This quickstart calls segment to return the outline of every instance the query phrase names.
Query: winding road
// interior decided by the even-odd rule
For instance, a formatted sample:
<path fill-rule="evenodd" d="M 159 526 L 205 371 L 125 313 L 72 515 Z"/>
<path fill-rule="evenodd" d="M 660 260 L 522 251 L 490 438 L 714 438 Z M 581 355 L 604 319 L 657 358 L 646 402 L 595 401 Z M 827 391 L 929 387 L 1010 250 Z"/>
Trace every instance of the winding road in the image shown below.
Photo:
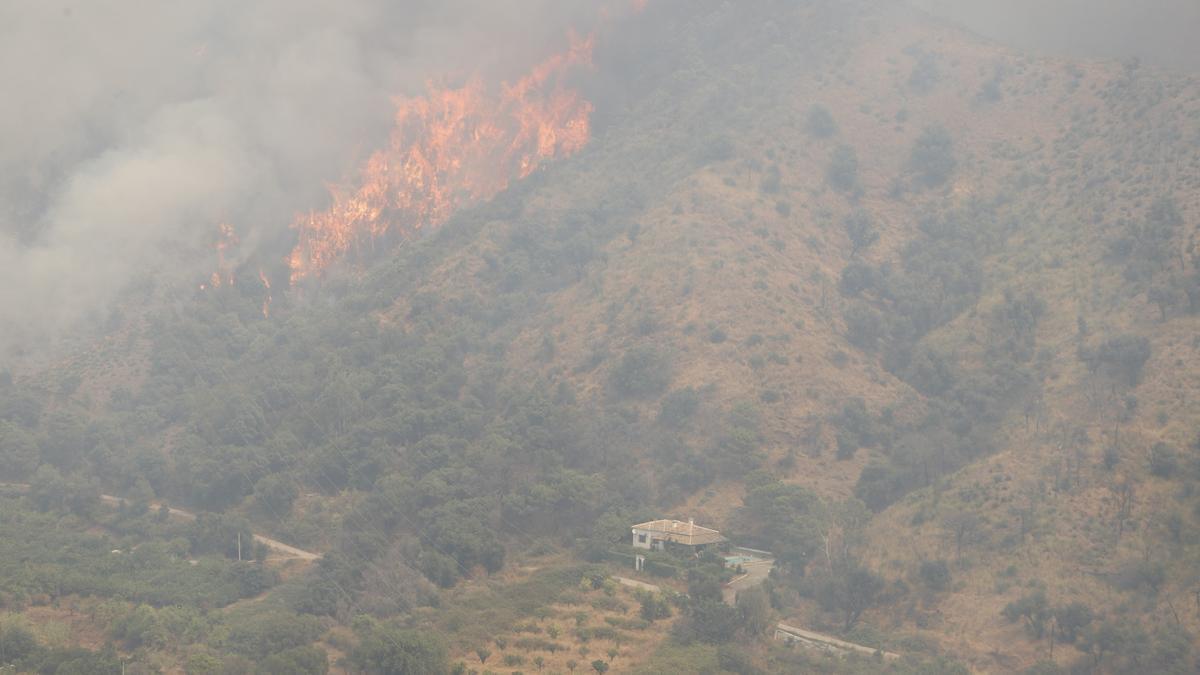
<path fill-rule="evenodd" d="M 262 544 L 283 557 L 302 560 L 310 562 L 322 558 L 320 554 L 303 550 L 259 534 L 253 534 L 254 541 Z M 169 515 L 180 520 L 193 521 L 197 518 L 196 513 L 166 505 Z M 100 498 L 101 502 L 113 506 L 119 506 L 122 502 L 126 502 L 130 500 L 116 496 L 101 494 Z M 6 488 L 15 490 L 23 493 L 29 491 L 31 485 L 20 483 L 0 483 L 0 489 Z M 154 510 L 159 509 L 166 504 L 160 502 L 150 502 L 150 508 Z"/>
<path fill-rule="evenodd" d="M 775 561 L 768 559 L 753 562 L 743 563 L 744 574 L 733 579 L 722 587 L 723 600 L 728 604 L 735 605 L 738 591 L 755 587 L 761 584 L 767 579 Z"/>

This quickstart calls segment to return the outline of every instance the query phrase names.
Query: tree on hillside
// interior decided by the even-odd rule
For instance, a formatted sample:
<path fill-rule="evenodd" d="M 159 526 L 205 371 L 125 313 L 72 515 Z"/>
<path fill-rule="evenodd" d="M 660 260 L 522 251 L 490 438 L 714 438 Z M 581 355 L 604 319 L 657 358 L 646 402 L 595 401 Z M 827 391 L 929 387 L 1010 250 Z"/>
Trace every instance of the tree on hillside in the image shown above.
<path fill-rule="evenodd" d="M 19 661 L 36 652 L 39 647 L 36 637 L 31 633 L 19 625 L 14 623 L 0 627 L 0 664 L 7 664 Z"/>
<path fill-rule="evenodd" d="M 1083 634 L 1083 638 L 1080 643 L 1080 648 L 1091 656 L 1094 667 L 1098 668 L 1108 660 L 1125 662 L 1129 665 L 1142 661 L 1149 646 L 1149 637 L 1137 622 L 1110 618 L 1101 622 L 1092 624 Z M 1111 672 L 1126 672 L 1117 663 Z"/>
<path fill-rule="evenodd" d="M 755 587 L 738 592 L 736 598 L 735 605 L 739 613 L 742 627 L 746 634 L 756 637 L 764 634 L 771 625 L 771 609 L 770 600 L 766 592 L 760 587 Z"/>
<path fill-rule="evenodd" d="M 756 405 L 748 402 L 738 402 L 728 414 L 726 430 L 709 451 L 714 461 L 715 468 L 723 476 L 737 478 L 758 467 L 764 458 L 761 446 L 760 415 Z"/>
<path fill-rule="evenodd" d="M 614 388 L 621 395 L 631 397 L 644 397 L 661 393 L 669 386 L 672 376 L 672 370 L 669 358 L 655 348 L 645 346 L 635 348 L 625 353 L 611 374 L 611 381 Z"/>
<path fill-rule="evenodd" d="M 948 131 L 941 125 L 927 126 L 916 141 L 910 153 L 909 167 L 926 186 L 935 187 L 946 182 L 957 167 L 957 160 L 954 154 L 954 142 Z"/>
<path fill-rule="evenodd" d="M 184 672 L 188 675 L 216 675 L 222 672 L 222 660 L 215 655 L 203 652 L 199 652 L 189 656 L 185 662 L 184 667 Z"/>
<path fill-rule="evenodd" d="M 1152 474 L 1161 478 L 1170 478 L 1178 471 L 1179 465 L 1178 457 L 1174 449 L 1167 443 L 1159 441 L 1152 446 L 1149 457 L 1149 467 Z"/>
<path fill-rule="evenodd" d="M 1171 286 L 1162 283 L 1158 283 L 1150 287 L 1147 291 L 1147 297 L 1148 301 L 1157 306 L 1160 312 L 1160 320 L 1164 322 L 1167 320 L 1167 315 L 1168 309 L 1174 305 L 1176 301 L 1176 294 Z"/>
<path fill-rule="evenodd" d="M 1003 616 L 1011 622 L 1022 620 L 1029 635 L 1040 640 L 1045 634 L 1048 620 L 1052 618 L 1053 614 L 1043 591 L 1038 590 L 1007 604 L 1002 612 Z"/>
<path fill-rule="evenodd" d="M 711 644 L 721 644 L 734 639 L 741 624 L 739 611 L 718 599 L 710 598 L 698 601 L 693 600 L 686 620 L 678 623 L 673 632 L 685 643 L 694 639 Z"/>
<path fill-rule="evenodd" d="M 1090 370 L 1108 376 L 1116 383 L 1131 387 L 1137 385 L 1140 380 L 1142 371 L 1152 352 L 1149 340 L 1143 336 L 1131 334 L 1120 334 L 1108 338 L 1094 350 L 1082 349 L 1080 354 Z"/>
<path fill-rule="evenodd" d="M 46 432 L 41 441 L 41 453 L 44 460 L 65 472 L 75 469 L 91 447 L 94 439 L 89 438 L 88 424 L 84 415 L 76 410 L 65 409 L 60 410 L 49 416 L 46 422 Z"/>
<path fill-rule="evenodd" d="M 254 496 L 256 505 L 266 513 L 276 518 L 286 517 L 291 511 L 294 501 L 300 495 L 295 481 L 278 474 L 271 474 L 259 480 L 254 486 Z"/>
<path fill-rule="evenodd" d="M 1032 292 L 1017 293 L 1011 289 L 1005 289 L 1004 302 L 995 307 L 986 315 L 988 332 L 988 344 L 990 350 L 1004 354 L 1018 361 L 1027 361 L 1033 357 L 1036 344 L 1036 330 L 1041 318 L 1047 310 L 1047 305 L 1041 297 Z"/>
<path fill-rule="evenodd" d="M 649 622 L 670 617 L 672 613 L 670 603 L 667 598 L 656 593 L 647 591 L 640 594 L 640 614 L 641 618 Z"/>
<path fill-rule="evenodd" d="M 846 325 L 846 338 L 853 345 L 867 351 L 872 351 L 876 350 L 881 340 L 887 337 L 887 327 L 886 320 L 883 314 L 868 304 L 860 300 L 852 300 L 844 312 L 844 318 Z M 858 445 L 852 449 L 857 450 Z"/>
<path fill-rule="evenodd" d="M 12 481 L 19 481 L 27 479 L 38 467 L 39 459 L 39 450 L 32 434 L 15 424 L 0 419 L 0 479 Z"/>
<path fill-rule="evenodd" d="M 821 537 L 818 525 L 822 508 L 819 500 L 813 493 L 802 486 L 775 481 L 752 488 L 744 499 L 748 513 L 760 523 L 766 536 L 766 542 L 774 552 L 781 571 L 803 577 L 807 567 L 821 547 Z"/>
<path fill-rule="evenodd" d="M 856 624 L 866 610 L 874 606 L 884 586 L 884 579 L 857 563 L 851 563 L 823 576 L 817 587 L 817 599 L 825 610 L 835 612 L 841 615 L 843 631 L 848 631 Z"/>
<path fill-rule="evenodd" d="M 30 482 L 29 496 L 38 510 L 47 511 L 62 508 L 65 502 L 65 495 L 68 488 L 67 483 L 59 471 L 52 466 L 45 464 L 37 468 Z"/>
<path fill-rule="evenodd" d="M 672 391 L 665 396 L 661 405 L 661 410 L 658 416 L 658 421 L 663 424 L 675 428 L 680 428 L 689 420 L 699 407 L 701 400 L 701 393 L 692 387 Z"/>
<path fill-rule="evenodd" d="M 838 567 L 852 566 L 855 560 L 855 556 L 864 543 L 864 531 L 870 520 L 870 512 L 863 502 L 855 498 L 849 498 L 838 502 L 823 502 L 817 514 L 816 525 L 827 573 Z"/>
<path fill-rule="evenodd" d="M 843 192 L 851 192 L 858 186 L 858 159 L 857 154 L 853 147 L 844 144 L 836 147 L 833 152 L 827 169 L 826 176 L 829 183 L 834 189 Z"/>
<path fill-rule="evenodd" d="M 961 562 L 962 551 L 964 547 L 972 544 L 978 539 L 981 533 L 982 521 L 977 514 L 967 511 L 957 510 L 943 518 L 942 525 L 947 536 L 954 543 L 957 562 Z"/>
<path fill-rule="evenodd" d="M 1095 617 L 1094 612 L 1084 603 L 1076 601 L 1062 606 L 1056 607 L 1053 611 L 1056 635 L 1063 642 L 1073 644 L 1087 627 L 1091 624 Z"/>
<path fill-rule="evenodd" d="M 328 657 L 324 650 L 314 646 L 308 645 L 294 648 L 272 655 L 265 660 L 259 670 L 264 675 L 325 675 L 329 669 Z M 227 665 L 225 670 L 220 672 L 230 672 Z"/>
<path fill-rule="evenodd" d="M 805 129 L 808 134 L 815 138 L 828 138 L 836 134 L 838 130 L 838 126 L 829 110 L 823 105 L 818 103 L 811 106 L 805 118 Z"/>
<path fill-rule="evenodd" d="M 844 220 L 844 228 L 852 245 L 851 256 L 855 256 L 861 251 L 869 247 L 879 240 L 879 234 L 868 214 L 862 210 L 855 210 Z"/>
<path fill-rule="evenodd" d="M 948 587 L 951 580 L 951 572 L 945 560 L 926 560 L 921 562 L 918 574 L 919 578 L 931 589 L 935 591 L 943 591 Z"/>
<path fill-rule="evenodd" d="M 248 521 L 240 516 L 202 513 L 187 527 L 186 534 L 189 541 L 192 555 L 200 555 L 216 553 L 231 558 L 238 558 L 239 536 L 242 547 L 242 557 L 247 558 L 254 540 Z"/>
<path fill-rule="evenodd" d="M 13 389 L 11 385 L 11 374 L 5 371 L 1 375 L 9 377 L 9 384 L 3 386 L 4 391 L 0 391 L 0 420 L 7 421 L 27 429 L 34 429 L 43 420 L 43 404 L 38 398 L 27 392 L 21 390 Z"/>
<path fill-rule="evenodd" d="M 415 631 L 399 629 L 391 626 L 376 623 L 370 627 L 359 631 L 362 635 L 360 644 L 351 651 L 350 661 L 362 671 L 384 675 L 442 675 L 450 669 L 445 649 L 435 637 Z"/>

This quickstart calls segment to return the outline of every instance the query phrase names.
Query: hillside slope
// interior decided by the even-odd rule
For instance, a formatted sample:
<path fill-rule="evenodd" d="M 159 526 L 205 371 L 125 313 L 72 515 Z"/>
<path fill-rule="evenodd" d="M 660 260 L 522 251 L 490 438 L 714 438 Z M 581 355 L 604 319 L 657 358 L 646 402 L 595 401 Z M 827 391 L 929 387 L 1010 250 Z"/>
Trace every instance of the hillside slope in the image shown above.
<path fill-rule="evenodd" d="M 1127 64 L 1029 58 L 890 3 L 699 3 L 687 13 L 668 2 L 647 8 L 641 28 L 597 47 L 596 69 L 581 85 L 596 99 L 597 134 L 589 147 L 393 251 L 345 264 L 281 299 L 264 319 L 261 288 L 157 289 L 154 304 L 90 355 L 4 386 L 4 479 L 23 480 L 44 464 L 123 494 L 145 487 L 161 498 L 247 517 L 287 541 L 331 554 L 286 596 L 294 611 L 346 620 L 356 614 L 407 615 L 446 587 L 482 580 L 533 549 L 593 558 L 621 542 L 636 519 L 667 515 L 714 524 L 741 541 L 781 552 L 781 572 L 768 585 L 775 610 L 795 624 L 847 631 L 897 650 L 959 658 L 981 672 L 1010 672 L 1046 660 L 1116 671 L 1142 664 L 1186 669 L 1200 624 L 1198 527 L 1200 336 L 1200 81 Z M 844 570 L 862 567 L 887 582 L 853 621 L 843 619 L 821 591 Z M 1068 631 L 1070 603 L 1086 603 L 1089 620 Z"/>

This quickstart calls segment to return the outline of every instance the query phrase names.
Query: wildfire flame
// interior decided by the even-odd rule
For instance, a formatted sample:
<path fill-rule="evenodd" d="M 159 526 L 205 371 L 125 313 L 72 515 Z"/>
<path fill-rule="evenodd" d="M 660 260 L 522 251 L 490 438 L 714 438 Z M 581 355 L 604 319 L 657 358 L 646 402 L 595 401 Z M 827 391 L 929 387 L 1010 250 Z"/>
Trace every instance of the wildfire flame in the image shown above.
<path fill-rule="evenodd" d="M 291 283 L 318 274 L 347 252 L 372 246 L 381 236 L 404 236 L 420 228 L 441 225 L 460 207 L 489 199 L 506 188 L 511 178 L 526 178 L 547 160 L 571 156 L 589 142 L 592 105 L 564 84 L 564 77 L 574 66 L 590 64 L 594 40 L 573 40 L 570 49 L 543 62 L 515 83 L 502 85 L 498 94 L 491 94 L 478 77 L 459 88 L 430 88 L 426 97 L 397 99 L 395 121 L 387 146 L 371 155 L 362 170 L 356 189 L 331 188 L 332 204 L 327 210 L 298 217 L 291 225 L 298 233 L 298 242 L 290 257 Z"/>
<path fill-rule="evenodd" d="M 270 314 L 270 306 L 272 301 L 271 286 L 269 279 L 261 268 L 258 269 L 258 275 L 261 282 L 267 291 L 262 307 L 262 313 L 264 318 L 269 318 Z"/>
<path fill-rule="evenodd" d="M 218 227 L 218 233 L 215 248 L 217 252 L 217 268 L 210 276 L 208 286 L 215 288 L 221 287 L 223 283 L 234 284 L 234 275 L 232 269 L 226 261 L 226 251 L 238 245 L 240 241 L 233 226 L 227 223 L 220 223 Z M 202 284 L 199 289 L 206 290 L 206 285 Z"/>

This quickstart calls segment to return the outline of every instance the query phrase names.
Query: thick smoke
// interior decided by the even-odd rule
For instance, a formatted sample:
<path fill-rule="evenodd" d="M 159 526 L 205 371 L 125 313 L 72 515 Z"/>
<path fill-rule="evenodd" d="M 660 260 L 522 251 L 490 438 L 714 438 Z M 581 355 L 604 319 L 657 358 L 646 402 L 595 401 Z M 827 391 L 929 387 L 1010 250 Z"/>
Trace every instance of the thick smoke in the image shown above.
<path fill-rule="evenodd" d="M 217 0 L 211 2 L 102 0 L 71 4 L 33 0 L 0 3 L 0 80 L 7 84 L 0 102 L 0 320 L 0 361 L 69 334 L 82 318 L 103 317 L 122 290 L 133 281 L 169 274 L 211 272 L 218 223 L 234 223 L 244 241 L 281 236 L 293 214 L 324 205 L 327 182 L 341 180 L 388 131 L 394 95 L 419 93 L 428 77 L 480 71 L 502 79 L 563 44 L 572 26 L 586 30 L 596 19 L 597 3 L 538 0 Z"/>

